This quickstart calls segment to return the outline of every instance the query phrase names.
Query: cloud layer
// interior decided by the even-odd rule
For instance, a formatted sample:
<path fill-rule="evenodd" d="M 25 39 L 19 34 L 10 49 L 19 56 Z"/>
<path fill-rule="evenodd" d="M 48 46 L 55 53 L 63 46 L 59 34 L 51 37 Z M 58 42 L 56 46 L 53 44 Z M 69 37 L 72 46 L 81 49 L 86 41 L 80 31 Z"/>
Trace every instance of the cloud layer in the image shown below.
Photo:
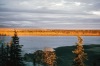
<path fill-rule="evenodd" d="M 61 29 L 100 29 L 100 0 L 0 0 L 0 27 L 16 27 L 33 28 L 44 28 Z"/>

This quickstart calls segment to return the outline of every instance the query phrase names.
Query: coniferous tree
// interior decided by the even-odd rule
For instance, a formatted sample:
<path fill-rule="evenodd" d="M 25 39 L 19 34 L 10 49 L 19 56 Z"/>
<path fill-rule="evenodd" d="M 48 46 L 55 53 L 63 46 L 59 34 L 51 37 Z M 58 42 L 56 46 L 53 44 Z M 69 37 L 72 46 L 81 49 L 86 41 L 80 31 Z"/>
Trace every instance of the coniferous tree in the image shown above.
<path fill-rule="evenodd" d="M 3 49 L 3 44 L 1 45 L 1 49 L 0 60 L 0 65 L 3 66 L 4 64 L 4 62 L 3 57 L 4 59 L 3 55 L 4 47 Z"/>
<path fill-rule="evenodd" d="M 0 46 L 0 66 L 23 66 L 23 64 L 21 54 L 21 49 L 22 45 L 19 45 L 19 39 L 17 35 L 17 34 L 16 30 L 14 35 L 15 36 L 13 36 L 11 41 L 9 45 L 8 42 L 6 45 L 4 42 L 4 36 L 1 41 L 0 39 L 1 48 Z"/>
<path fill-rule="evenodd" d="M 13 37 L 12 38 L 12 42 L 11 40 L 10 45 L 9 50 L 10 48 L 9 52 L 10 56 L 10 60 L 9 61 L 11 66 L 22 66 L 23 65 L 22 61 L 21 52 L 21 46 L 23 45 L 19 45 L 19 39 L 17 35 L 17 34 L 16 30 L 15 33 Z"/>
<path fill-rule="evenodd" d="M 6 51 L 6 66 L 9 65 L 10 56 L 9 53 L 9 44 L 7 42 Z"/>
<path fill-rule="evenodd" d="M 14 31 L 15 32 L 14 36 L 13 36 L 11 41 L 9 45 L 8 44 L 7 49 L 8 55 L 7 53 L 9 60 L 8 58 L 8 62 L 7 60 L 9 66 L 22 66 L 23 65 L 22 61 L 21 52 L 21 46 L 23 45 L 19 45 L 19 39 L 17 35 L 17 33 L 18 32 Z"/>
<path fill-rule="evenodd" d="M 39 66 L 41 64 L 42 66 L 43 62 L 43 51 L 42 50 L 38 50 L 35 52 L 34 52 L 33 56 L 34 54 L 33 62 L 34 66 L 36 66 L 37 63 L 38 65 Z"/>
<path fill-rule="evenodd" d="M 5 45 L 4 41 L 4 37 L 1 41 L 0 39 L 1 48 L 0 49 L 0 66 L 6 66 L 6 58 L 7 60 L 6 50 L 4 45 Z"/>
<path fill-rule="evenodd" d="M 1 36 L 0 37 L 0 66 L 2 66 L 2 59 L 3 47 Z"/>

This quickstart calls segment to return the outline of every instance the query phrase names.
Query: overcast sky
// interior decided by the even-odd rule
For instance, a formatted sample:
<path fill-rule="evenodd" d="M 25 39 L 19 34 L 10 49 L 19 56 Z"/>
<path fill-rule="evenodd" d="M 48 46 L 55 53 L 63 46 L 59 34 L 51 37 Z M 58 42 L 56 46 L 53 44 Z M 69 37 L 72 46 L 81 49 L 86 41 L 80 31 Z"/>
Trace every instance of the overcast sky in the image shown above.
<path fill-rule="evenodd" d="M 9 27 L 16 28 L 14 27 L 20 28 L 18 27 L 29 28 L 44 28 L 61 29 L 100 29 L 100 0 L 0 0 L 0 27 Z"/>

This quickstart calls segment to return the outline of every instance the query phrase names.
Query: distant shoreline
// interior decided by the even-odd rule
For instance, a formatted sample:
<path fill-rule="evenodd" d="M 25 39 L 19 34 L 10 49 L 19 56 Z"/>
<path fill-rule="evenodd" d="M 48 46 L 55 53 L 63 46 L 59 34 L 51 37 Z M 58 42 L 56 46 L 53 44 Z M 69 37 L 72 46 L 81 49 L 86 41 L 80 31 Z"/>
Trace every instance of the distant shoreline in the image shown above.
<path fill-rule="evenodd" d="M 18 36 L 100 36 L 100 30 L 91 30 L 79 29 L 73 30 L 75 29 L 68 29 L 70 30 L 64 29 L 39 29 L 25 28 L 0 28 L 0 35 L 13 36 L 15 30 L 17 32 Z"/>

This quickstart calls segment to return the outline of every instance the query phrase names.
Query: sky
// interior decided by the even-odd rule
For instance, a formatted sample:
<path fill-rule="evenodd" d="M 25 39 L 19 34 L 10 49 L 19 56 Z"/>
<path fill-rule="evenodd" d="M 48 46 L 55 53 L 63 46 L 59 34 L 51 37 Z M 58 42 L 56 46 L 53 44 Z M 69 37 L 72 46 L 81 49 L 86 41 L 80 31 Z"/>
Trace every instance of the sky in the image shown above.
<path fill-rule="evenodd" d="M 100 0 L 0 0 L 0 28 L 38 28 L 55 29 L 100 29 Z"/>

